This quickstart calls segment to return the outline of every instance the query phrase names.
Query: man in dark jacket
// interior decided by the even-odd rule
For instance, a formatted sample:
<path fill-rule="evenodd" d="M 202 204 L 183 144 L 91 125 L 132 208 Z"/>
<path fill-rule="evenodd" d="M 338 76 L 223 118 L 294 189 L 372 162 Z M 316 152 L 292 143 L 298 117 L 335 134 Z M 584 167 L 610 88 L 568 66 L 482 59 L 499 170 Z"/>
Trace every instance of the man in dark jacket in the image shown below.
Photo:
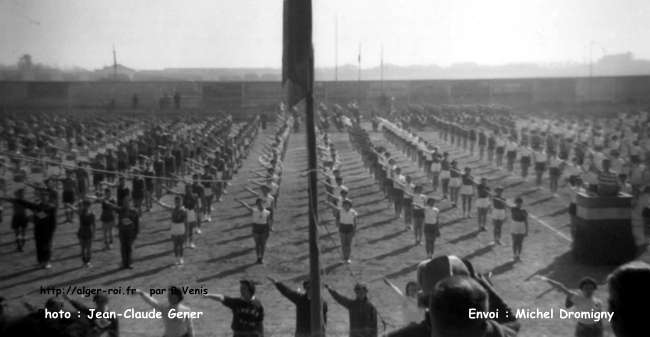
<path fill-rule="evenodd" d="M 282 283 L 270 277 L 268 278 L 276 287 L 280 293 L 295 304 L 296 308 L 296 324 L 295 337 L 307 337 L 311 336 L 311 318 L 310 301 L 310 281 L 307 280 L 303 282 L 304 293 L 299 292 L 291 289 Z M 326 302 L 322 300 L 323 320 L 323 335 L 325 332 L 325 326 L 327 322 L 327 306 Z"/>
<path fill-rule="evenodd" d="M 50 262 L 53 236 L 56 229 L 57 223 L 56 204 L 54 204 L 48 194 L 48 190 L 43 188 L 38 188 L 37 191 L 40 199 L 38 203 L 34 203 L 19 199 L 2 198 L 2 199 L 22 206 L 33 211 L 34 232 L 34 237 L 36 245 L 37 260 L 40 266 L 47 269 L 51 268 Z"/>
<path fill-rule="evenodd" d="M 367 295 L 368 290 L 366 286 L 362 284 L 356 284 L 354 290 L 356 295 L 356 299 L 351 299 L 344 296 L 332 289 L 328 285 L 324 285 L 336 302 L 348 309 L 349 313 L 349 337 L 378 337 L 377 320 L 377 312 L 373 304 L 368 300 Z"/>

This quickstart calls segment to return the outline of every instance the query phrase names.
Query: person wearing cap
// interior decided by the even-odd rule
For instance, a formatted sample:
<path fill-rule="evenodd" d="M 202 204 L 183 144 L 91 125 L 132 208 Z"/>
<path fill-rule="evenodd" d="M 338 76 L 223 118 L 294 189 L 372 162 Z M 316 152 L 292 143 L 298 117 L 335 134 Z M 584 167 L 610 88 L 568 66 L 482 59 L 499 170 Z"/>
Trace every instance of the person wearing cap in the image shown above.
<path fill-rule="evenodd" d="M 262 264 L 266 247 L 266 245 L 270 232 L 270 226 L 269 224 L 271 213 L 268 209 L 264 208 L 264 203 L 262 198 L 257 198 L 254 206 L 249 205 L 243 201 L 236 199 L 236 200 L 250 211 L 252 216 L 252 233 L 255 244 L 255 248 L 257 259 L 255 263 Z"/>
<path fill-rule="evenodd" d="M 368 289 L 366 285 L 358 283 L 354 286 L 355 298 L 349 298 L 337 292 L 326 284 L 325 287 L 335 301 L 348 310 L 349 314 L 349 337 L 378 337 L 377 318 L 377 311 L 373 304 L 368 299 Z"/>
<path fill-rule="evenodd" d="M 440 308 L 434 308 L 430 305 L 435 302 L 443 295 L 453 295 L 448 292 L 441 294 L 438 287 L 453 278 L 462 277 L 473 282 L 472 286 L 475 292 L 485 294 L 486 303 L 482 311 L 499 312 L 499 318 L 493 321 L 483 323 L 480 325 L 487 328 L 487 332 L 494 330 L 501 331 L 507 329 L 517 333 L 520 326 L 514 314 L 510 308 L 496 292 L 488 280 L 482 275 L 476 273 L 472 264 L 453 255 L 446 255 L 423 261 L 417 266 L 417 279 L 421 289 L 418 304 L 429 309 L 429 313 L 424 316 L 422 321 L 407 326 L 389 333 L 386 337 L 418 337 L 447 336 L 441 331 L 435 331 L 434 325 L 446 326 L 449 322 L 444 315 L 436 315 L 432 313 L 438 313 Z M 468 319 L 468 308 L 456 311 L 455 319 Z M 487 337 L 507 337 L 514 336 L 517 334 L 495 334 L 491 332 L 487 334 L 477 334 L 476 336 Z M 451 336 L 475 336 L 459 333 Z M 452 299 L 449 303 L 459 303 Z"/>
<path fill-rule="evenodd" d="M 490 310 L 490 295 L 483 285 L 473 278 L 468 276 L 452 276 L 441 281 L 435 286 L 428 305 L 428 313 L 431 329 L 429 336 L 452 336 L 475 337 L 513 337 L 517 335 L 517 331 L 512 329 L 507 325 L 485 318 L 473 318 L 471 312 L 486 312 Z"/>
<path fill-rule="evenodd" d="M 570 309 L 576 312 L 601 312 L 603 308 L 603 304 L 601 300 L 595 297 L 594 293 L 598 286 L 595 280 L 589 277 L 582 278 L 579 283 L 579 291 L 573 290 L 568 288 L 563 284 L 559 282 L 542 276 L 541 278 L 560 290 L 566 294 L 565 306 Z M 603 325 L 601 320 L 595 320 L 581 317 L 576 320 L 575 337 L 603 337 Z"/>
<path fill-rule="evenodd" d="M 167 296 L 168 304 L 161 303 L 157 300 L 138 288 L 135 293 L 141 297 L 144 301 L 158 311 L 162 313 L 162 318 L 164 326 L 164 330 L 163 337 L 194 337 L 193 324 L 192 319 L 184 314 L 192 312 L 189 307 L 181 303 L 183 300 L 183 291 L 178 287 L 172 286 L 167 289 Z"/>
<path fill-rule="evenodd" d="M 267 277 L 276 287 L 281 294 L 295 304 L 296 308 L 296 314 L 295 337 L 311 337 L 311 302 L 310 281 L 308 280 L 303 281 L 303 286 L 304 292 L 294 291 L 281 282 L 278 281 L 271 277 Z M 327 315 L 328 307 L 326 302 L 321 299 L 323 315 L 323 330 L 322 332 L 324 335 L 327 322 Z"/>
<path fill-rule="evenodd" d="M 505 199 L 502 195 L 504 188 L 499 186 L 495 188 L 495 194 L 492 198 L 492 208 L 490 209 L 493 227 L 494 244 L 498 245 L 502 245 L 501 239 L 502 227 L 504 223 L 507 218 L 507 204 Z"/>
<path fill-rule="evenodd" d="M 233 337 L 264 337 L 264 327 L 263 323 L 264 317 L 264 309 L 261 302 L 255 296 L 256 285 L 252 280 L 240 280 L 240 297 L 238 298 L 225 296 L 221 294 L 208 294 L 203 297 L 215 300 L 221 303 L 232 311 L 232 316 L 231 328 L 233 332 Z"/>
<path fill-rule="evenodd" d="M 117 317 L 109 316 L 111 317 L 105 318 L 101 317 L 101 313 L 109 313 L 110 311 L 108 307 L 109 299 L 105 294 L 97 294 L 93 296 L 92 300 L 94 304 L 94 309 L 78 301 L 71 298 L 65 293 L 62 297 L 67 301 L 89 321 L 91 326 L 87 336 L 110 337 L 119 337 L 119 321 Z"/>
<path fill-rule="evenodd" d="M 1 199 L 22 207 L 29 209 L 33 212 L 34 234 L 36 249 L 37 261 L 41 267 L 47 269 L 51 268 L 50 262 L 52 246 L 52 241 L 57 225 L 56 204 L 53 204 L 47 189 L 39 188 L 37 192 L 39 199 L 38 203 L 29 202 L 23 199 L 13 198 L 0 198 Z"/>
<path fill-rule="evenodd" d="M 515 199 L 515 206 L 511 208 L 511 235 L 512 239 L 513 261 L 521 261 L 521 254 L 523 247 L 524 238 L 528 235 L 529 228 L 528 221 L 528 214 L 526 210 L 522 208 L 523 203 L 523 199 L 519 197 Z"/>

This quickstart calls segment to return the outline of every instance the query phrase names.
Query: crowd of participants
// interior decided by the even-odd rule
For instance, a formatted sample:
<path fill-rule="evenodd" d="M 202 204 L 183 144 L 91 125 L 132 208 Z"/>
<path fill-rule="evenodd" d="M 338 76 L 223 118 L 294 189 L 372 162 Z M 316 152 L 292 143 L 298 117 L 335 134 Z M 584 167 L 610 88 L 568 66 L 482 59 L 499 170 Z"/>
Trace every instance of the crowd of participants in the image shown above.
<path fill-rule="evenodd" d="M 259 129 L 259 116 L 242 123 L 233 123 L 231 116 L 200 118 L 171 118 L 150 123 L 132 118 L 119 118 L 82 122 L 44 115 L 3 119 L 3 168 L 2 172 L 3 202 L 11 206 L 9 221 L 15 234 L 16 251 L 23 252 L 27 244 L 26 233 L 29 223 L 33 223 L 37 262 L 42 268 L 51 268 L 51 253 L 57 226 L 61 223 L 76 223 L 79 227 L 77 233 L 81 249 L 82 264 L 91 267 L 91 247 L 96 231 L 101 233 L 106 251 L 112 249 L 116 230 L 119 237 L 123 268 L 132 268 L 133 244 L 140 231 L 140 218 L 142 213 L 150 211 L 154 202 L 172 210 L 170 230 L 177 264 L 182 264 L 183 245 L 194 248 L 193 234 L 201 234 L 201 224 L 210 222 L 213 202 L 220 201 L 226 191 L 227 183 L 241 166 Z M 159 200 L 168 193 L 176 195 L 173 207 Z M 174 191 L 181 186 L 182 192 Z"/>
<path fill-rule="evenodd" d="M 343 262 L 351 263 L 351 243 L 357 228 L 358 217 L 341 173 L 341 161 L 327 133 L 330 119 L 340 130 L 348 130 L 353 147 L 360 153 L 364 164 L 394 208 L 396 218 L 403 218 L 405 226 L 414 232 L 415 244 L 425 243 L 426 260 L 417 267 L 416 281 L 407 282 L 404 292 L 385 278 L 385 283 L 402 298 L 403 327 L 391 332 L 387 336 L 516 336 L 521 324 L 506 302 L 495 290 L 489 275 L 481 275 L 470 262 L 454 256 L 434 256 L 434 243 L 439 234 L 439 199 L 424 192 L 426 184 L 418 184 L 397 164 L 399 156 L 426 172 L 434 193 L 439 193 L 455 207 L 460 195 L 463 217 L 470 219 L 475 196 L 479 230 L 486 230 L 489 213 L 493 222 L 495 244 L 501 244 L 501 228 L 510 213 L 514 260 L 519 261 L 524 237 L 528 231 L 527 215 L 520 197 L 511 202 L 502 197 L 503 187 L 489 188 L 484 178 L 476 182 L 469 168 L 460 169 L 449 153 L 441 153 L 435 143 L 418 136 L 411 124 L 424 122 L 439 129 L 440 138 L 436 141 L 452 144 L 473 154 L 476 149 L 480 157 L 513 171 L 515 159 L 519 159 L 522 179 L 527 177 L 527 163 L 534 163 L 538 187 L 546 170 L 558 179 L 549 186 L 554 193 L 562 176 L 567 177 L 571 186 L 580 186 L 583 180 L 587 181 L 587 190 L 606 195 L 616 195 L 621 189 L 637 194 L 645 188 L 643 177 L 635 186 L 634 171 L 614 171 L 616 181 L 606 180 L 615 152 L 604 153 L 599 140 L 571 146 L 576 138 L 550 135 L 546 123 L 546 131 L 522 122 L 507 110 L 481 107 L 459 115 L 455 107 L 414 109 L 395 122 L 381 118 L 373 120 L 373 127 L 383 132 L 390 146 L 376 146 L 353 112 L 350 117 L 338 106 L 330 117 L 322 106 L 318 134 L 319 168 L 340 236 Z M 207 196 L 218 200 L 225 192 L 226 182 L 240 166 L 257 131 L 257 118 L 232 133 L 232 122 L 227 119 L 195 124 L 170 124 L 160 133 L 171 138 L 168 143 L 156 144 L 153 152 L 135 152 L 135 165 L 130 165 L 128 145 L 123 147 L 127 164 L 120 167 L 118 154 L 114 171 L 110 170 L 106 158 L 90 168 L 105 174 L 95 189 L 110 193 L 104 186 L 113 186 L 116 175 L 119 202 L 98 198 L 102 206 L 117 212 L 118 228 L 134 228 L 133 240 L 137 234 L 138 216 L 151 208 L 151 200 L 171 210 L 171 233 L 178 263 L 182 264 L 183 243 L 193 246 L 192 234 L 200 234 L 202 220 L 210 217 L 210 203 L 205 203 Z M 265 246 L 273 227 L 273 213 L 279 194 L 284 158 L 291 129 L 298 131 L 298 122 L 288 113 L 283 113 L 276 124 L 273 137 L 258 159 L 259 166 L 246 189 L 255 199 L 253 204 L 236 199 L 250 211 L 258 264 L 263 262 Z M 642 336 L 645 320 L 635 307 L 650 300 L 645 284 L 650 280 L 650 266 L 636 262 L 618 268 L 609 277 L 609 310 L 617 312 L 611 324 L 616 336 Z M 240 282 L 239 296 L 231 297 L 221 294 L 208 294 L 204 298 L 216 300 L 232 310 L 233 336 L 264 336 L 264 308 L 256 293 L 256 281 L 245 279 Z M 51 181 L 61 181 L 65 212 L 78 211 L 81 219 L 88 214 L 89 199 L 84 196 L 79 208 L 75 201 L 80 194 L 75 172 L 62 179 L 48 177 L 42 185 L 14 178 L 37 191 L 41 199 L 38 204 L 28 204 L 22 195 L 6 200 L 17 206 L 56 213 L 48 220 L 56 225 L 57 186 Z M 366 284 L 359 282 L 352 287 L 354 296 L 348 297 L 325 285 L 334 300 L 349 311 L 349 336 L 379 336 L 378 317 L 383 309 L 374 306 Z M 270 282 L 296 306 L 295 336 L 310 336 L 310 282 L 304 281 L 300 291 L 269 276 Z M 589 278 L 582 279 L 576 291 L 556 281 L 543 278 L 567 294 L 566 306 L 582 310 L 605 310 L 601 301 L 593 296 L 598 284 Z M 179 288 L 170 287 L 166 304 L 138 290 L 137 295 L 159 311 L 190 311 Z M 179 143 L 176 134 L 191 135 L 192 131 L 203 140 L 210 139 L 177 161 L 173 146 Z M 191 318 L 165 319 L 165 336 L 194 336 Z M 641 149 L 619 146 L 619 158 L 630 165 L 646 162 L 640 171 L 642 177 L 648 171 L 647 156 Z M 576 324 L 576 336 L 603 336 L 602 321 L 585 319 Z M 118 320 L 88 322 L 93 328 L 112 336 L 119 335 Z M 468 310 L 483 312 L 499 310 L 502 314 L 496 319 L 468 317 Z M 63 306 L 62 300 L 55 298 L 46 302 L 46 309 L 59 311 Z M 20 151 L 20 160 L 13 172 L 22 170 L 30 157 L 27 151 Z M 159 201 L 164 190 L 176 195 L 173 206 Z M 96 309 L 106 310 L 108 298 L 99 295 L 94 298 Z M 142 197 L 136 203 L 133 193 L 140 178 L 144 180 Z M 174 192 L 176 184 L 188 175 L 192 178 L 182 184 L 184 192 Z M 65 297 L 74 307 L 88 310 L 88 305 Z M 130 191 L 125 185 L 124 175 L 133 179 Z M 55 323 L 41 322 L 36 310 L 31 319 L 45 325 Z M 322 302 L 326 330 L 328 305 Z M 137 131 L 135 141 L 151 134 Z M 595 171 L 598 179 L 590 181 L 585 176 Z M 155 130 L 144 143 L 157 139 Z M 84 169 L 83 163 L 76 163 L 76 170 Z M 156 171 L 156 162 L 161 163 L 162 171 Z M 191 136 L 181 141 L 193 144 Z M 72 200 L 66 191 L 74 191 Z M 598 166 L 599 155 L 605 157 Z"/>

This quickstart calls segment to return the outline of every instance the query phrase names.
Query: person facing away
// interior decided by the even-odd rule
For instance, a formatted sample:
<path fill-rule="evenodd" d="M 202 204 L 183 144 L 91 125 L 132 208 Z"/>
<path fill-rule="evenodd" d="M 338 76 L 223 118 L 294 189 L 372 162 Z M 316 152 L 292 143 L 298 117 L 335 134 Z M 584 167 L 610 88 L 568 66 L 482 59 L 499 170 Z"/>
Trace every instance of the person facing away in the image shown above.
<path fill-rule="evenodd" d="M 650 301 L 650 265 L 641 261 L 633 261 L 617 268 L 608 278 L 609 295 L 608 304 L 608 310 L 614 313 L 611 322 L 611 326 L 614 333 L 617 337 L 640 337 L 648 335 L 648 320 L 646 307 Z"/>
<path fill-rule="evenodd" d="M 325 288 L 328 290 L 335 301 L 344 307 L 349 310 L 349 337 L 378 337 L 377 320 L 377 311 L 373 304 L 369 301 L 367 296 L 368 290 L 366 285 L 357 283 L 354 288 L 355 295 L 354 299 L 346 297 L 340 294 L 325 284 Z"/>
<path fill-rule="evenodd" d="M 490 310 L 488 293 L 481 284 L 471 277 L 467 276 L 453 276 L 439 282 L 436 286 L 429 302 L 429 319 L 431 323 L 431 336 L 439 337 L 513 337 L 517 335 L 516 331 L 504 325 L 490 319 L 473 317 L 469 314 L 473 309 L 477 312 L 485 312 Z"/>
<path fill-rule="evenodd" d="M 233 316 L 231 326 L 233 333 L 233 337 L 264 337 L 264 331 L 263 321 L 264 317 L 264 310 L 262 304 L 255 296 L 255 282 L 245 279 L 240 281 L 240 298 L 229 297 L 219 294 L 208 294 L 204 296 L 220 302 L 225 306 L 232 310 Z"/>
<path fill-rule="evenodd" d="M 154 298 L 148 295 L 143 291 L 138 289 L 136 292 L 143 300 L 157 310 L 161 312 L 164 325 L 164 332 L 163 337 L 194 337 L 192 320 L 190 318 L 178 317 L 170 318 L 169 316 L 170 311 L 175 311 L 173 316 L 178 315 L 182 312 L 189 312 L 190 308 L 181 303 L 183 299 L 183 294 L 180 288 L 172 286 L 167 290 L 168 298 L 168 304 L 162 304 Z"/>
<path fill-rule="evenodd" d="M 270 277 L 268 278 L 276 287 L 280 293 L 295 304 L 296 308 L 296 322 L 295 337 L 307 337 L 311 336 L 311 310 L 310 280 L 303 281 L 303 285 L 304 293 L 293 290 L 282 283 Z M 324 334 L 327 321 L 327 303 L 323 300 L 321 300 L 322 304 L 323 318 L 323 329 L 322 333 Z"/>

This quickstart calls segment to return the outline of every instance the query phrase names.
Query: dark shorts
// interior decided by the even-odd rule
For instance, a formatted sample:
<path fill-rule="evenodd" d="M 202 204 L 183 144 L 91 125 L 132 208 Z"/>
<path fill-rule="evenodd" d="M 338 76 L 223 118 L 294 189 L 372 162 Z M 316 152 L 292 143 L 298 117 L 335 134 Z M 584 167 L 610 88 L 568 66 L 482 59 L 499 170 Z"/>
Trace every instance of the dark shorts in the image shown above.
<path fill-rule="evenodd" d="M 546 163 L 541 162 L 536 162 L 535 165 L 535 171 L 540 172 L 541 172 L 545 171 L 546 167 Z"/>
<path fill-rule="evenodd" d="M 516 157 L 516 151 L 508 151 L 507 154 L 507 158 L 514 160 Z"/>
<path fill-rule="evenodd" d="M 436 224 L 424 224 L 423 231 L 426 237 L 432 239 L 434 239 L 439 236 L 439 232 L 438 225 Z"/>
<path fill-rule="evenodd" d="M 558 177 L 561 175 L 561 171 L 560 168 L 556 167 L 552 167 L 550 168 L 549 169 L 549 173 L 551 176 Z"/>
<path fill-rule="evenodd" d="M 413 210 L 413 217 L 417 219 L 422 219 L 426 216 L 425 215 L 424 209 L 420 209 L 418 208 Z"/>
<path fill-rule="evenodd" d="M 530 165 L 531 160 L 532 159 L 528 156 L 524 157 L 521 157 L 520 161 L 522 165 Z"/>
<path fill-rule="evenodd" d="M 255 234 L 268 234 L 269 232 L 269 226 L 266 224 L 253 224 L 252 227 L 252 233 Z"/>
<path fill-rule="evenodd" d="M 339 232 L 342 233 L 349 234 L 354 232 L 354 226 L 350 224 L 339 224 Z"/>

